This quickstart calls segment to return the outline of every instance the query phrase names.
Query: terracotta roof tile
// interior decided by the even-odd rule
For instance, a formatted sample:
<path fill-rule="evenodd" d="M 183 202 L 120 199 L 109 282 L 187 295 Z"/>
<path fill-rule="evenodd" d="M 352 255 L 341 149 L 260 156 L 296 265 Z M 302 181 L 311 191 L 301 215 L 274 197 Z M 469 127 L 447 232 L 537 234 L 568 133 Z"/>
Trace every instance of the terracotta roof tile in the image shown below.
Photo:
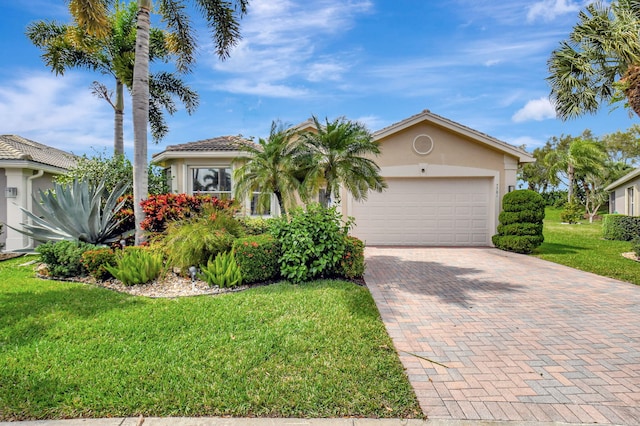
<path fill-rule="evenodd" d="M 0 135 L 0 160 L 25 160 L 65 169 L 69 169 L 76 165 L 76 158 L 73 154 L 15 135 Z"/>
<path fill-rule="evenodd" d="M 218 137 L 181 144 L 167 146 L 165 151 L 238 151 L 238 145 L 249 144 L 253 144 L 253 142 L 239 136 L 221 136 Z"/>

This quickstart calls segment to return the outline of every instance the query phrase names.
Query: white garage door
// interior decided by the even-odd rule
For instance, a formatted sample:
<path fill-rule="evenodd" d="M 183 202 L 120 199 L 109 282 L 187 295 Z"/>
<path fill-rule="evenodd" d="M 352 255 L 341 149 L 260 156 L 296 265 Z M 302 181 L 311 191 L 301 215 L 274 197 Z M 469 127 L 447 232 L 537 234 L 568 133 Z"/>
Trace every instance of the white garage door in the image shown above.
<path fill-rule="evenodd" d="M 481 178 L 425 178 L 419 179 L 387 178 L 388 189 L 382 193 L 370 193 L 366 202 L 352 202 L 351 216 L 356 218 L 356 226 L 351 233 L 371 245 L 459 246 L 490 246 L 490 219 L 492 196 L 492 180 Z"/>

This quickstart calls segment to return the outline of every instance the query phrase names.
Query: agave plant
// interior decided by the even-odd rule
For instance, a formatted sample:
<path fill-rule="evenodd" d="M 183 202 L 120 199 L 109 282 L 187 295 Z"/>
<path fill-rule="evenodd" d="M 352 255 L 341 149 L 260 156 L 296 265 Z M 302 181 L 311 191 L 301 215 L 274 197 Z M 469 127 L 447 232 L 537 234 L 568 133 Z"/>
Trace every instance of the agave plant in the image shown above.
<path fill-rule="evenodd" d="M 37 215 L 23 208 L 20 209 L 31 219 L 31 223 L 21 223 L 23 229 L 12 228 L 39 241 L 45 242 L 50 241 L 75 240 L 95 244 L 103 244 L 115 241 L 123 237 L 118 232 L 118 227 L 122 221 L 115 218 L 116 213 L 123 207 L 125 200 L 118 202 L 119 198 L 129 189 L 129 185 L 124 183 L 116 186 L 110 194 L 106 191 L 103 183 L 91 186 L 88 182 L 76 180 L 66 185 L 55 183 L 53 189 L 46 191 L 39 190 L 40 201 L 33 195 L 34 204 L 43 214 Z"/>

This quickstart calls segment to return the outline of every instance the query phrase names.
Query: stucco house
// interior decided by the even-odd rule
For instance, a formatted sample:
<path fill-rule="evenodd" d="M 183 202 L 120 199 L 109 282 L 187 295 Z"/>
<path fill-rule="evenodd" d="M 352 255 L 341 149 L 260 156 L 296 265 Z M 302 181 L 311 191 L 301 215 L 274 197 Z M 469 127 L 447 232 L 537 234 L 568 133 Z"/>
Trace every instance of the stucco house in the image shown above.
<path fill-rule="evenodd" d="M 0 135 L 0 222 L 18 228 L 26 219 L 19 206 L 32 211 L 33 203 L 31 194 L 37 194 L 39 189 L 46 190 L 52 188 L 52 181 L 54 176 L 65 172 L 76 164 L 75 156 L 67 152 L 50 147 L 16 135 Z M 0 242 L 5 244 L 5 251 L 15 251 L 33 248 L 33 241 L 24 235 L 4 226 L 0 238 Z"/>
<path fill-rule="evenodd" d="M 640 216 L 638 200 L 638 191 L 640 187 L 640 169 L 639 167 L 606 187 L 605 190 L 609 192 L 609 212 L 623 214 L 631 216 Z"/>
<path fill-rule="evenodd" d="M 495 234 L 503 195 L 516 187 L 518 165 L 535 161 L 531 155 L 522 150 L 490 136 L 425 110 L 420 113 L 373 133 L 373 138 L 381 144 L 381 155 L 375 158 L 389 187 L 384 193 L 370 193 L 366 201 L 356 202 L 346 192 L 342 194 L 339 207 L 344 215 L 355 217 L 357 226 L 351 232 L 370 245 L 452 246 L 491 246 L 491 236 Z M 238 156 L 237 143 L 252 143 L 240 137 L 228 136 L 171 146 L 153 156 L 153 161 L 165 168 L 171 180 L 172 191 L 191 193 L 201 192 L 227 196 L 233 193 L 233 159 Z M 311 121 L 295 126 L 299 129 L 308 129 Z M 244 200 L 250 214 L 253 208 L 249 200 Z"/>

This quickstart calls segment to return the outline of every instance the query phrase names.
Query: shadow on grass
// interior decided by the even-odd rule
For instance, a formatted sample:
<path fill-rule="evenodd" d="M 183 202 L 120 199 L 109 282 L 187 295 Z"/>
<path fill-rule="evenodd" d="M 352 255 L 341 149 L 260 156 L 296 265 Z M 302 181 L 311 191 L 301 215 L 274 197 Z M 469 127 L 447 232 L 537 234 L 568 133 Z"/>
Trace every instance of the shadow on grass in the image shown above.
<path fill-rule="evenodd" d="M 483 293 L 507 293 L 520 292 L 524 286 L 481 278 L 484 270 L 473 268 L 461 268 L 436 262 L 424 261 L 409 261 L 393 256 L 371 256 L 366 259 L 368 272 L 365 276 L 366 281 L 371 281 L 373 276 L 382 277 L 380 284 L 385 287 L 393 286 L 404 292 L 437 297 L 443 302 L 468 308 L 474 302 L 474 294 Z M 394 292 L 385 293 L 385 299 L 393 303 L 395 297 Z"/>
<path fill-rule="evenodd" d="M 550 243 L 544 242 L 541 246 L 536 249 L 533 254 L 535 255 L 558 254 L 575 254 L 585 250 L 589 250 L 589 247 L 583 247 L 579 246 L 556 243 Z"/>
<path fill-rule="evenodd" d="M 2 309 L 0 316 L 0 339 L 16 345 L 24 345 L 44 336 L 52 325 L 57 323 L 61 320 L 69 320 L 73 318 L 82 318 L 86 319 L 99 317 L 106 312 L 116 309 L 125 309 L 143 302 L 136 298 L 123 295 L 87 286 L 72 286 L 74 287 L 40 291 L 32 291 L 4 292 L 0 293 L 0 305 Z"/>

